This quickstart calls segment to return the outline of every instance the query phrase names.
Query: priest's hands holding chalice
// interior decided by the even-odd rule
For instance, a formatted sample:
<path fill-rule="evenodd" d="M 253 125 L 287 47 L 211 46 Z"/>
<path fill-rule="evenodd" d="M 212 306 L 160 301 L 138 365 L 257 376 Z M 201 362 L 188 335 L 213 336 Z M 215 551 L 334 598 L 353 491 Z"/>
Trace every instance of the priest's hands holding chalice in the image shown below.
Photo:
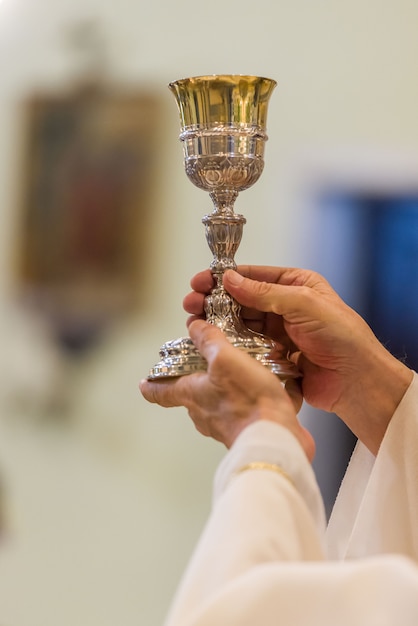
<path fill-rule="evenodd" d="M 340 298 L 325 279 L 317 273 L 301 269 L 254 266 L 240 266 L 237 271 L 227 270 L 223 277 L 224 287 L 242 307 L 241 314 L 246 325 L 254 331 L 263 333 L 280 342 L 285 331 L 293 346 L 288 357 L 298 365 L 301 375 L 300 381 L 291 380 L 286 383 L 287 394 L 277 377 L 252 358 L 233 347 L 218 329 L 197 319 L 204 319 L 204 299 L 213 287 L 213 277 L 209 270 L 196 274 L 191 281 L 192 292 L 184 298 L 184 308 L 191 315 L 188 324 L 192 340 L 208 362 L 208 371 L 161 382 L 141 381 L 141 391 L 147 400 L 166 406 L 185 406 L 199 431 L 221 441 L 229 448 L 245 426 L 257 419 L 271 419 L 287 427 L 298 439 L 309 459 L 313 458 L 314 444 L 308 432 L 297 422 L 296 411 L 300 405 L 299 388 L 304 399 L 313 406 L 336 413 L 375 455 L 391 417 L 412 379 L 412 371 L 390 354 L 378 340 L 364 320 Z"/>
<path fill-rule="evenodd" d="M 244 352 L 231 345 L 223 332 L 213 325 L 197 320 L 189 325 L 190 335 L 198 350 L 208 362 L 207 371 L 162 381 L 142 381 L 140 387 L 145 398 L 166 407 L 185 406 L 198 431 L 223 443 L 229 448 L 243 429 L 251 423 L 259 419 L 264 419 L 274 421 L 288 428 L 298 440 L 311 461 L 314 454 L 314 443 L 312 437 L 299 423 L 296 416 L 296 410 L 290 394 L 285 392 L 279 379 L 267 369 Z M 296 391 L 294 399 L 300 405 L 300 394 Z"/>

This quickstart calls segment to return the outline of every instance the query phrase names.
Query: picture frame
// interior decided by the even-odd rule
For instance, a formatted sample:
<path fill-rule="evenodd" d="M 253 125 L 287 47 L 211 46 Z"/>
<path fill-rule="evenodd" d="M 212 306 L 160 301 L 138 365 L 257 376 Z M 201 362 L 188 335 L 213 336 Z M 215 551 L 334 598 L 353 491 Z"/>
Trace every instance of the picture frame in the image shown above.
<path fill-rule="evenodd" d="M 23 179 L 16 267 L 19 289 L 26 301 L 46 314 L 54 325 L 59 338 L 65 344 L 83 344 L 111 320 L 141 306 L 141 267 L 145 263 L 147 232 L 152 215 L 152 204 L 157 175 L 156 154 L 160 110 L 158 96 L 149 90 L 112 90 L 91 86 L 68 93 L 38 94 L 24 102 L 23 112 L 25 128 L 24 139 Z"/>

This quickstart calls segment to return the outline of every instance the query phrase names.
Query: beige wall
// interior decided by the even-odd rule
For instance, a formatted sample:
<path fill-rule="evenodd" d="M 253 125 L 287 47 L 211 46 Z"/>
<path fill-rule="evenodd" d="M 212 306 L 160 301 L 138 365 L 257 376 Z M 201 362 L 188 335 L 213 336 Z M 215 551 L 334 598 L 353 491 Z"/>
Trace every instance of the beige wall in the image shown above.
<path fill-rule="evenodd" d="M 350 151 L 355 155 L 418 151 L 418 36 L 418 4 L 413 0 L 292 0 L 195 3 L 188 0 L 173 2 L 86 0 L 1 0 L 0 7 L 0 301 L 6 310 L 0 335 L 3 351 L 3 394 L 0 449 L 10 535 L 3 549 L 7 557 L 0 566 L 0 595 L 8 599 L 1 619 L 11 626 L 74 626 L 160 624 L 173 590 L 209 508 L 211 476 L 223 450 L 216 444 L 199 438 L 182 410 L 165 411 L 145 404 L 136 389 L 137 381 L 155 361 L 160 343 L 183 333 L 185 316 L 180 305 L 192 273 L 208 264 L 210 258 L 200 219 L 209 208 L 209 198 L 191 186 L 183 174 L 175 104 L 165 85 L 171 80 L 191 75 L 219 73 L 261 74 L 279 81 L 270 105 L 265 173 L 257 185 L 240 196 L 236 206 L 248 219 L 238 261 L 270 264 L 305 263 L 304 251 L 297 245 L 303 235 L 303 212 L 298 203 L 301 184 L 326 152 L 331 161 Z M 50 372 L 57 374 L 53 355 L 43 366 L 38 332 L 6 314 L 13 288 L 10 268 L 17 225 L 15 209 L 21 180 L 19 101 L 34 89 L 65 86 L 76 74 L 76 60 L 62 40 L 71 20 L 98 18 L 108 39 L 108 77 L 123 84 L 152 84 L 166 103 L 166 132 L 161 140 L 161 185 L 155 202 L 155 220 L 149 236 L 155 242 L 146 271 L 151 285 L 148 311 L 111 333 L 102 347 L 74 370 L 63 369 L 59 383 L 69 389 L 69 416 L 65 427 L 46 427 L 41 415 L 42 394 Z M 15 377 L 23 376 L 30 401 L 16 407 L 8 402 L 7 381 L 13 384 L 9 361 L 17 362 Z"/>

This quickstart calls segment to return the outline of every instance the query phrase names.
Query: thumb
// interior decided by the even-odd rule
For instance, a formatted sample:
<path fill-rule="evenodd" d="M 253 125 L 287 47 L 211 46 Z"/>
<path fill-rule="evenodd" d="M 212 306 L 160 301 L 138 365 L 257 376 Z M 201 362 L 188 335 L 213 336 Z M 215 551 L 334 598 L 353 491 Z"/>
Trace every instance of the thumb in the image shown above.
<path fill-rule="evenodd" d="M 234 270 L 228 270 L 224 273 L 223 280 L 223 284 L 225 288 L 241 305 L 259 310 L 265 312 L 276 311 L 274 305 L 277 299 L 277 286 L 276 284 L 259 281 L 244 277 Z"/>
<path fill-rule="evenodd" d="M 276 383 L 276 378 L 248 354 L 244 351 L 234 347 L 227 337 L 225 333 L 215 326 L 202 320 L 196 320 L 190 325 L 189 329 L 190 337 L 201 355 L 205 358 L 208 363 L 209 370 L 215 378 L 230 377 L 238 376 L 241 384 L 251 387 L 256 387 L 261 376 L 263 377 L 267 374 L 273 378 Z M 260 385 L 265 387 L 266 383 L 264 378 Z"/>
<path fill-rule="evenodd" d="M 232 270 L 227 270 L 224 274 L 223 283 L 226 290 L 242 305 L 263 312 L 271 312 L 283 316 L 286 321 L 294 322 L 304 319 L 322 319 L 326 310 L 323 302 L 323 298 L 316 294 L 312 288 L 301 285 L 286 285 L 254 280 L 243 276 Z"/>
<path fill-rule="evenodd" d="M 225 334 L 218 328 L 214 325 L 202 320 L 195 320 L 190 325 L 188 330 L 189 330 L 190 337 L 200 354 L 209 362 L 215 357 L 221 347 L 232 347 Z"/>

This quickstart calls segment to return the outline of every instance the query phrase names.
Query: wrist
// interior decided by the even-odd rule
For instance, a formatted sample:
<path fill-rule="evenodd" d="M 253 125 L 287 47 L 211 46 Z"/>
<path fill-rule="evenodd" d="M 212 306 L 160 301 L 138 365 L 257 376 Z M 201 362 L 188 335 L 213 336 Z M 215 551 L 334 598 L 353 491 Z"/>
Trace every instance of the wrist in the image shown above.
<path fill-rule="evenodd" d="M 223 459 L 216 473 L 214 488 L 214 501 L 218 500 L 238 474 L 249 475 L 243 468 L 254 469 L 261 464 L 265 470 L 269 467 L 272 473 L 282 473 L 283 478 L 285 473 L 296 490 L 300 494 L 310 510 L 316 522 L 322 531 L 325 521 L 322 499 L 313 469 L 299 443 L 286 427 L 268 420 L 258 420 L 248 425 L 241 433 Z M 279 470 L 271 469 L 274 467 L 280 468 Z"/>
<path fill-rule="evenodd" d="M 336 412 L 352 431 L 372 453 L 376 455 L 391 419 L 413 379 L 413 371 L 392 355 L 379 343 L 375 349 L 368 352 L 368 358 L 362 360 L 345 396 L 340 409 Z"/>

